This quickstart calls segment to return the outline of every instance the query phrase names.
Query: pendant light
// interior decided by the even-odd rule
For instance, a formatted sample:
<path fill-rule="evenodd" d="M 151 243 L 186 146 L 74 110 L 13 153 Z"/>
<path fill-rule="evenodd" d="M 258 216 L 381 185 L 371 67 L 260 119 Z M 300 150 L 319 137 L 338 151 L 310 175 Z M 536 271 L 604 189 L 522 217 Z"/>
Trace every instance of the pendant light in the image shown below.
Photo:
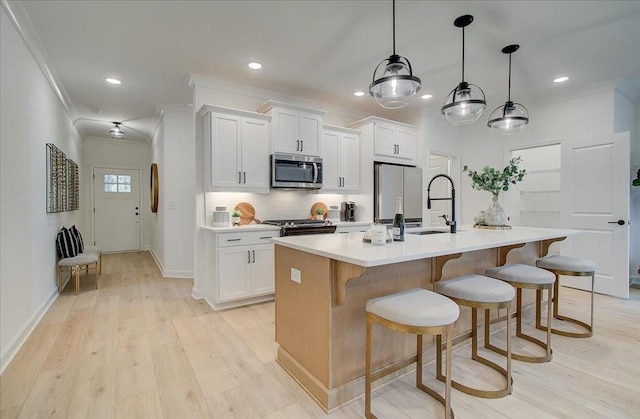
<path fill-rule="evenodd" d="M 473 22 L 473 16 L 469 15 L 464 15 L 457 18 L 454 22 L 454 26 L 462 29 L 462 81 L 449 93 L 441 110 L 441 114 L 453 125 L 463 125 L 473 123 L 479 118 L 486 106 L 486 102 L 484 93 L 481 88 L 476 85 L 468 83 L 464 81 L 465 47 L 465 34 L 464 29 Z"/>
<path fill-rule="evenodd" d="M 369 87 L 369 94 L 374 97 L 378 104 L 384 108 L 391 109 L 401 108 L 407 105 L 411 99 L 421 88 L 421 80 L 412 74 L 412 68 L 409 60 L 396 54 L 395 41 L 395 0 L 393 0 L 393 54 L 388 58 L 379 63 L 375 69 L 373 75 L 373 80 Z"/>
<path fill-rule="evenodd" d="M 505 104 L 495 109 L 491 114 L 488 121 L 487 126 L 503 134 L 509 134 L 518 133 L 523 130 L 529 121 L 529 117 L 527 109 L 521 104 L 512 102 L 510 97 L 511 81 L 511 55 L 519 49 L 519 45 L 513 44 L 503 48 L 502 53 L 509 55 L 508 99 Z"/>
<path fill-rule="evenodd" d="M 117 122 L 113 122 L 114 126 L 114 127 L 109 130 L 109 132 L 112 138 L 124 138 L 125 134 L 121 127 L 120 128 L 121 123 Z"/>

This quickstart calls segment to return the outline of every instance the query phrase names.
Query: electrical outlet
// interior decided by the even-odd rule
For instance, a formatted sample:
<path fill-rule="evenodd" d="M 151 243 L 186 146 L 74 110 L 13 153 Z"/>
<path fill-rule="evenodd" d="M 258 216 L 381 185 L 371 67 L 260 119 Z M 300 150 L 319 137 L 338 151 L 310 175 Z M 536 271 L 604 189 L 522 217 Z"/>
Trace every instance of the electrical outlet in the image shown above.
<path fill-rule="evenodd" d="M 293 268 L 291 268 L 291 280 L 299 284 L 301 284 L 301 271 L 297 269 Z"/>

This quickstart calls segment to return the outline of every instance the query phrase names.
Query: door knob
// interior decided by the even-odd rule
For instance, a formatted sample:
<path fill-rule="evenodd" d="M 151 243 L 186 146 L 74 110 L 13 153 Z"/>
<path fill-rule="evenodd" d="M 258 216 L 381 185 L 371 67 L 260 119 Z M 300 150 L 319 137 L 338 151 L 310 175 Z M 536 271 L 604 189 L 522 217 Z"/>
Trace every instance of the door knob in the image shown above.
<path fill-rule="evenodd" d="M 137 213 L 136 211 L 135 215 L 139 215 L 138 211 Z"/>
<path fill-rule="evenodd" d="M 612 222 L 607 222 L 610 224 L 616 224 L 621 225 L 619 226 L 625 225 L 625 221 L 621 219 L 620 220 Z"/>

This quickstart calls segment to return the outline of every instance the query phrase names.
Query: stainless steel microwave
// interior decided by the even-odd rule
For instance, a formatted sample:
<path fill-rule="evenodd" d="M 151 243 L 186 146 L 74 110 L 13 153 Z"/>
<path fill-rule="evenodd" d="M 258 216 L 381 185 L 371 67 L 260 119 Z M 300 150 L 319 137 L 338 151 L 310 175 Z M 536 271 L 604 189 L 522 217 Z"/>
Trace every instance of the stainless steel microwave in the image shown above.
<path fill-rule="evenodd" d="M 274 153 L 271 157 L 271 188 L 278 188 L 303 189 L 318 189 L 322 188 L 322 157 L 317 157 L 296 155 L 292 154 Z"/>

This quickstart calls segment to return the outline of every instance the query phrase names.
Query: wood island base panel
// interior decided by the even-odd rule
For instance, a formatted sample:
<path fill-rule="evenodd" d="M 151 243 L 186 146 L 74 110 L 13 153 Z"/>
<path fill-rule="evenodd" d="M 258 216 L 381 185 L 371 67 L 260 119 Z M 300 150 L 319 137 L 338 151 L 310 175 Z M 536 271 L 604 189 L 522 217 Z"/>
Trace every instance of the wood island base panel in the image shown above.
<path fill-rule="evenodd" d="M 432 290 L 434 282 L 473 273 L 484 274 L 485 269 L 507 262 L 533 264 L 538 257 L 546 255 L 552 242 L 561 240 L 575 232 L 567 230 L 540 229 L 539 234 L 514 234 L 520 243 L 503 236 L 501 240 L 488 240 L 466 252 L 465 246 L 452 246 L 445 252 L 424 250 L 423 241 L 433 237 L 417 236 L 409 239 L 415 243 L 394 243 L 387 245 L 387 263 L 377 264 L 356 259 L 353 254 L 368 254 L 367 250 L 385 253 L 382 245 L 375 248 L 361 242 L 361 234 L 324 235 L 317 243 L 319 251 L 314 252 L 304 236 L 273 239 L 275 246 L 276 341 L 278 345 L 277 361 L 314 399 L 326 412 L 330 412 L 364 394 L 366 302 L 370 299 L 417 287 Z M 372 344 L 375 349 L 371 367 L 374 371 L 385 366 L 405 361 L 415 354 L 415 337 L 376 327 Z M 462 307 L 460 317 L 455 327 L 454 338 L 470 335 L 471 317 L 469 309 Z M 433 338 L 425 335 L 425 363 L 434 359 Z M 415 367 L 410 365 L 375 384 L 379 386 L 411 370 Z M 535 292 L 524 294 L 524 304 L 529 312 L 535 300 Z M 504 320 L 507 309 L 494 313 L 492 321 Z M 365 248 L 341 251 L 341 246 L 357 245 Z M 415 246 L 422 248 L 423 252 L 415 252 Z M 335 248 L 335 255 L 330 254 L 329 248 Z M 470 233 L 483 234 L 484 230 Z M 412 255 L 404 258 L 398 254 Z M 430 242 L 429 246 L 441 247 Z M 500 232 L 507 235 L 513 231 Z"/>

